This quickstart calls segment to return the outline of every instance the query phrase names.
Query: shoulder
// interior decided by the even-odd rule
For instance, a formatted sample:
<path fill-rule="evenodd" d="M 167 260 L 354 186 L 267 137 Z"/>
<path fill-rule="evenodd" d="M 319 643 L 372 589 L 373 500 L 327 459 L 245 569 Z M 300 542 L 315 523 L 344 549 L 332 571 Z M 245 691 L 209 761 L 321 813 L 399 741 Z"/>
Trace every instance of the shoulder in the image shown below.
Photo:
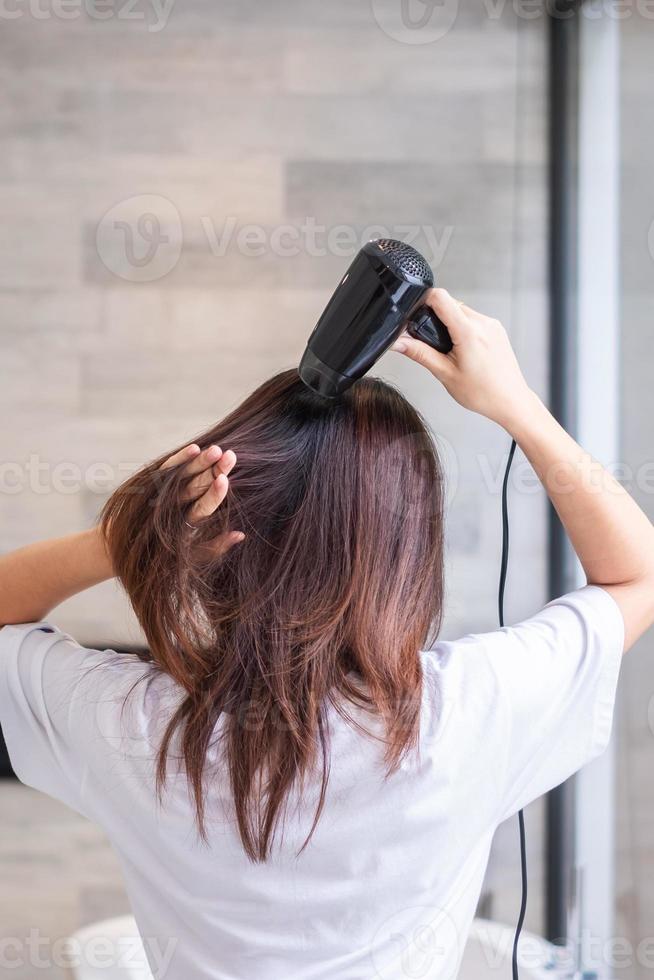
<path fill-rule="evenodd" d="M 466 715 L 469 720 L 467 731 L 486 724 L 490 713 L 497 717 L 501 700 L 500 684 L 489 655 L 491 634 L 469 634 L 454 640 L 440 640 L 430 649 L 420 652 L 423 681 L 423 721 L 427 731 L 432 733 L 441 732 L 456 718 L 457 728 L 464 729 Z"/>
<path fill-rule="evenodd" d="M 6 626 L 0 630 L 0 718 L 22 706 L 43 717 L 57 718 L 64 715 L 68 726 L 74 728 L 93 723 L 106 723 L 112 715 L 124 714 L 131 707 L 142 722 L 153 713 L 162 699 L 174 699 L 175 693 L 173 682 L 137 654 L 82 646 L 73 637 L 49 621 Z"/>

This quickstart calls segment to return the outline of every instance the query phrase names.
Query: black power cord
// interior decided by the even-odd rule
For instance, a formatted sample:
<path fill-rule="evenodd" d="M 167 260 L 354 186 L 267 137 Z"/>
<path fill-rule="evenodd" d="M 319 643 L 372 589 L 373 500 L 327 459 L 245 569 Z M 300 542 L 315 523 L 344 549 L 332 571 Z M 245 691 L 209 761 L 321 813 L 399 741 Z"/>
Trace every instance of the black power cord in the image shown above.
<path fill-rule="evenodd" d="M 502 548 L 500 574 L 498 594 L 498 610 L 500 627 L 504 627 L 504 597 L 508 567 L 509 547 L 508 481 L 511 467 L 516 449 L 516 441 L 512 440 L 504 475 L 502 490 Z M 520 844 L 521 878 L 522 893 L 520 911 L 514 940 L 512 960 L 512 974 L 513 980 L 519 980 L 518 953 L 519 941 L 525 918 L 527 905 L 528 889 L 526 842 L 524 811 L 520 810 L 518 814 Z"/>

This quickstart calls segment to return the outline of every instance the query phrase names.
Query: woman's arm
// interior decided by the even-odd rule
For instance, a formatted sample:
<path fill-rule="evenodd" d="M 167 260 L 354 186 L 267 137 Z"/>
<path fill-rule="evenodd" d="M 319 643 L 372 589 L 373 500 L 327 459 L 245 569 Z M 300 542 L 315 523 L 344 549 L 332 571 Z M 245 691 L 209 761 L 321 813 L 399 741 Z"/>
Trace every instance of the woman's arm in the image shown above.
<path fill-rule="evenodd" d="M 34 544 L 0 557 L 0 626 L 39 621 L 64 600 L 113 576 L 112 564 L 100 528 Z M 185 466 L 184 475 L 189 478 L 181 505 L 190 507 L 186 515 L 189 526 L 210 516 L 223 501 L 229 486 L 228 476 L 236 462 L 236 455 L 229 450 L 224 453 L 214 445 L 203 451 L 196 445 L 186 447 L 165 462 L 162 468 Z M 231 532 L 215 545 L 220 548 L 227 548 L 243 539 L 241 532 Z"/>
<path fill-rule="evenodd" d="M 0 558 L 0 625 L 40 621 L 55 606 L 79 592 L 112 577 L 111 564 L 99 530 L 96 528 L 60 538 L 39 542 L 20 549 Z"/>
<path fill-rule="evenodd" d="M 654 622 L 654 527 L 629 494 L 565 432 L 530 388 L 523 377 L 503 325 L 454 300 L 444 289 L 430 292 L 428 302 L 449 328 L 454 346 L 450 355 L 440 354 L 413 338 L 402 336 L 395 347 L 429 369 L 460 404 L 502 425 L 521 447 L 542 482 L 566 530 L 590 584 L 599 584 L 612 594 L 621 609 L 625 624 L 625 650 Z"/>
<path fill-rule="evenodd" d="M 625 649 L 629 648 L 654 621 L 654 527 L 633 499 L 605 469 L 579 446 L 558 423 L 536 396 L 532 394 L 532 403 L 508 430 L 523 450 L 543 484 L 564 526 L 585 573 L 588 583 L 602 586 L 613 595 L 621 609 L 625 623 Z"/>

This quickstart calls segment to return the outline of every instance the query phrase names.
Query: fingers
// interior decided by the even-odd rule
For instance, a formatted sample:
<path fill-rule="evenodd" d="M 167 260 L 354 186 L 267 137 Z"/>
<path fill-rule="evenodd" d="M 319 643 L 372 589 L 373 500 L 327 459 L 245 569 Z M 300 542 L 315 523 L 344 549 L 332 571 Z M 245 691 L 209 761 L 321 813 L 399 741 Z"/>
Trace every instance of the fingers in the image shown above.
<path fill-rule="evenodd" d="M 187 521 L 192 524 L 211 516 L 217 509 L 224 500 L 228 490 L 229 484 L 228 478 L 222 474 L 213 479 L 207 490 L 198 498 L 190 509 L 187 516 Z"/>
<path fill-rule="evenodd" d="M 168 469 L 189 461 L 201 454 L 201 450 L 199 446 L 195 444 L 191 444 L 178 451 L 163 463 L 160 468 L 164 470 Z"/>
<path fill-rule="evenodd" d="M 218 463 L 214 465 L 210 472 L 210 478 L 207 483 L 205 472 L 201 473 L 189 484 L 189 491 L 197 497 L 188 514 L 188 523 L 193 523 L 211 516 L 223 502 L 229 488 L 229 482 L 228 475 L 236 463 L 236 455 L 232 450 L 228 450 L 221 457 Z M 216 476 L 215 472 L 216 468 L 218 472 Z"/>
<path fill-rule="evenodd" d="M 222 557 L 234 547 L 242 542 L 245 538 L 245 533 L 235 531 L 233 532 L 227 532 L 219 536 L 212 541 L 203 543 L 197 546 L 195 550 L 195 555 L 199 562 L 213 563 L 218 558 Z"/>
<path fill-rule="evenodd" d="M 164 470 L 185 464 L 184 475 L 192 477 L 184 490 L 183 502 L 194 502 L 186 516 L 186 522 L 191 527 L 212 515 L 224 501 L 229 488 L 228 476 L 235 466 L 237 459 L 236 455 L 232 450 L 222 451 L 219 446 L 212 445 L 203 450 L 196 444 L 191 444 L 178 451 L 165 461 L 160 468 Z M 221 535 L 207 547 L 212 556 L 224 554 L 234 546 L 244 540 L 245 536 L 241 531 L 231 531 Z"/>
<path fill-rule="evenodd" d="M 454 346 L 453 350 L 446 355 L 435 350 L 427 344 L 404 332 L 390 348 L 402 353 L 428 369 L 441 382 L 446 383 L 453 378 L 457 362 L 457 345 L 465 345 L 480 330 L 486 329 L 490 319 L 450 295 L 444 288 L 430 289 L 424 299 L 425 304 L 433 310 L 448 329 Z"/>
<path fill-rule="evenodd" d="M 210 445 L 189 462 L 184 471 L 186 476 L 195 476 L 207 470 L 217 462 L 222 456 L 222 451 L 220 447 L 216 445 Z"/>
<path fill-rule="evenodd" d="M 235 466 L 237 457 L 235 453 L 231 450 L 227 450 L 213 467 L 214 476 L 217 476 L 221 474 L 228 475 Z"/>
<path fill-rule="evenodd" d="M 455 298 L 444 289 L 440 288 L 433 288 L 427 293 L 424 300 L 427 306 L 434 310 L 442 321 L 448 327 L 453 344 L 460 343 L 465 337 L 469 335 L 470 329 L 474 324 L 482 325 L 491 319 L 462 301 Z"/>
<path fill-rule="evenodd" d="M 236 462 L 236 455 L 231 449 L 223 453 L 218 449 L 219 455 L 215 461 L 205 468 L 186 485 L 182 499 L 186 502 L 195 500 L 209 489 L 214 479 L 222 474 L 226 476 L 230 473 Z M 208 459 L 213 459 L 217 456 L 213 452 Z"/>
<path fill-rule="evenodd" d="M 182 500 L 186 502 L 194 500 L 203 494 L 211 485 L 213 479 L 223 473 L 227 475 L 235 465 L 236 457 L 233 451 L 222 452 L 221 448 L 214 444 L 202 450 L 195 443 L 180 450 L 164 462 L 161 466 L 162 471 L 178 466 L 184 465 L 183 473 L 185 477 L 191 477 L 184 490 Z"/>
<path fill-rule="evenodd" d="M 212 445 L 203 450 L 196 444 L 192 444 L 180 450 L 169 458 L 161 465 L 160 469 L 165 470 L 185 464 L 184 475 L 188 477 L 193 477 L 211 469 L 221 458 L 223 454 L 219 446 Z"/>
<path fill-rule="evenodd" d="M 185 463 L 184 476 L 191 477 L 200 474 L 208 470 L 220 460 L 223 454 L 221 448 L 214 443 L 202 451 L 195 443 L 180 450 L 163 463 L 160 468 L 165 470 Z"/>
<path fill-rule="evenodd" d="M 439 380 L 444 381 L 449 377 L 452 371 L 452 363 L 448 355 L 438 352 L 429 345 L 404 333 L 390 348 L 404 354 L 412 360 L 426 368 Z"/>
<path fill-rule="evenodd" d="M 425 304 L 432 309 L 447 327 L 454 346 L 465 336 L 469 321 L 469 308 L 453 297 L 445 289 L 439 288 L 429 289 L 424 299 Z"/>
<path fill-rule="evenodd" d="M 231 548 L 240 543 L 245 539 L 245 533 L 238 531 L 231 532 L 228 532 L 218 537 L 214 544 L 214 555 L 222 555 L 228 552 Z"/>

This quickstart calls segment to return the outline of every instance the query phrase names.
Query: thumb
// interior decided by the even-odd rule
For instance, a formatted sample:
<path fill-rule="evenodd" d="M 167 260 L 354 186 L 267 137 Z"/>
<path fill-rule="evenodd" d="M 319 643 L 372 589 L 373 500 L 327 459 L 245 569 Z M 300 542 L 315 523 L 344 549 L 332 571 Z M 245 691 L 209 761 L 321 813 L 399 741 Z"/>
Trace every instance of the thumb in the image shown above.
<path fill-rule="evenodd" d="M 425 304 L 432 309 L 448 329 L 452 341 L 455 345 L 463 340 L 469 327 L 469 318 L 463 303 L 457 300 L 446 290 L 442 288 L 433 288 L 428 291 L 424 299 Z"/>
<path fill-rule="evenodd" d="M 392 344 L 391 349 L 406 356 L 410 359 L 426 368 L 439 380 L 443 381 L 451 375 L 452 365 L 448 355 L 439 352 L 427 344 L 407 334 L 403 334 Z"/>

